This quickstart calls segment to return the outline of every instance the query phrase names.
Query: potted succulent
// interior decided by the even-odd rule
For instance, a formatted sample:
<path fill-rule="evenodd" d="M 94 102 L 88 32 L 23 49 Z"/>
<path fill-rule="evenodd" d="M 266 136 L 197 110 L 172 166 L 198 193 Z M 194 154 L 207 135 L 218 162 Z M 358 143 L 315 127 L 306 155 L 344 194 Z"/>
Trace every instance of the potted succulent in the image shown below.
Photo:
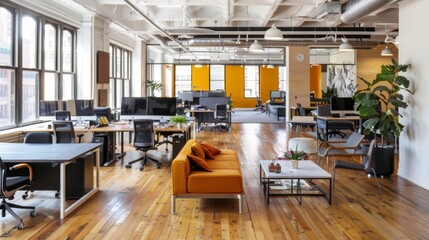
<path fill-rule="evenodd" d="M 394 58 L 391 65 L 382 65 L 381 70 L 376 76 L 374 80 L 370 82 L 361 77 L 358 78 L 365 83 L 365 88 L 355 92 L 354 98 L 355 102 L 355 109 L 359 112 L 359 116 L 364 119 L 363 126 L 365 135 L 372 135 L 381 134 L 381 144 L 377 145 L 373 152 L 374 164 L 374 168 L 377 174 L 388 177 L 394 170 L 394 147 L 388 144 L 390 142 L 401 133 L 404 127 L 399 121 L 400 114 L 399 109 L 405 109 L 409 106 L 402 95 L 402 91 L 414 94 L 409 88 L 411 82 L 405 77 L 398 74 L 401 72 L 406 72 L 410 65 L 400 65 Z"/>
<path fill-rule="evenodd" d="M 178 115 L 171 117 L 169 120 L 171 123 L 176 124 L 178 128 L 181 128 L 183 124 L 185 124 L 187 121 L 187 117 L 184 115 Z"/>
<path fill-rule="evenodd" d="M 293 169 L 297 169 L 298 167 L 298 161 L 302 160 L 306 154 L 304 151 L 299 151 L 297 150 L 298 146 L 297 146 L 294 152 L 291 148 L 289 152 L 285 152 L 284 155 L 284 157 L 291 160 L 291 164 Z"/>

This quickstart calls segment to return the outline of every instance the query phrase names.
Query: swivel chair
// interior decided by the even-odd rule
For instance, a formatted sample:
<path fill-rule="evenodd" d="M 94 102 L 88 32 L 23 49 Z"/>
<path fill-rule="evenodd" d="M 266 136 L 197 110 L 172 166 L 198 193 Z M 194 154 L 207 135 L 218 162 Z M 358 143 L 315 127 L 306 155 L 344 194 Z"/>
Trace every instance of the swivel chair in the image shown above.
<path fill-rule="evenodd" d="M 45 132 L 31 132 L 27 134 L 24 140 L 24 143 L 37 144 L 50 144 L 53 142 L 51 133 Z M 34 187 L 32 183 L 30 186 L 30 189 L 25 192 L 22 196 L 23 199 L 26 199 L 28 197 L 28 193 L 30 192 L 34 192 Z M 58 192 L 54 195 L 57 197 L 59 196 L 59 190 L 56 191 Z"/>
<path fill-rule="evenodd" d="M 32 169 L 30 165 L 21 163 L 22 164 L 16 164 L 9 168 L 10 171 L 12 171 L 23 168 L 28 168 L 28 174 L 24 176 L 7 177 L 8 171 L 6 166 L 0 158 L 0 181 L 1 189 L 0 194 L 2 201 L 0 208 L 2 212 L 2 217 L 5 217 L 6 213 L 6 210 L 16 219 L 20 222 L 15 226 L 20 230 L 24 229 L 24 224 L 22 219 L 12 210 L 12 208 L 27 209 L 31 209 L 30 217 L 35 217 L 35 206 L 23 206 L 11 203 L 6 202 L 6 199 L 13 199 L 15 192 L 23 188 L 30 186 L 33 177 L 32 173 Z"/>
<path fill-rule="evenodd" d="M 71 121 L 59 120 L 55 120 L 57 121 L 52 121 L 53 130 L 56 144 L 57 143 L 75 143 L 75 134 L 73 124 Z"/>
<path fill-rule="evenodd" d="M 56 111 L 55 112 L 55 120 L 71 121 L 71 113 L 69 111 L 63 110 L 58 110 Z M 85 135 L 83 134 L 79 134 L 75 136 L 77 136 L 79 140 L 79 144 L 81 142 L 81 138 Z"/>
<path fill-rule="evenodd" d="M 260 97 L 257 97 L 257 105 L 256 103 L 254 111 L 258 111 L 258 110 L 262 112 L 263 114 L 265 111 L 265 107 L 262 103 L 262 101 Z"/>
<path fill-rule="evenodd" d="M 155 143 L 153 125 L 153 120 L 134 120 L 133 124 L 134 132 L 134 147 L 138 150 L 142 151 L 144 154 L 144 156 L 135 160 L 129 162 L 125 167 L 130 169 L 132 164 L 137 162 L 141 162 L 140 172 L 142 171 L 148 159 L 155 162 L 158 169 L 161 167 L 161 163 L 159 161 L 147 156 L 147 152 L 152 149 L 156 149 L 155 147 Z"/>
<path fill-rule="evenodd" d="M 228 131 L 229 129 L 229 127 L 225 125 L 221 124 L 224 123 L 228 118 L 227 105 L 225 104 L 216 104 L 214 113 L 215 125 L 214 129 L 218 129 L 222 130 L 224 129 Z"/>

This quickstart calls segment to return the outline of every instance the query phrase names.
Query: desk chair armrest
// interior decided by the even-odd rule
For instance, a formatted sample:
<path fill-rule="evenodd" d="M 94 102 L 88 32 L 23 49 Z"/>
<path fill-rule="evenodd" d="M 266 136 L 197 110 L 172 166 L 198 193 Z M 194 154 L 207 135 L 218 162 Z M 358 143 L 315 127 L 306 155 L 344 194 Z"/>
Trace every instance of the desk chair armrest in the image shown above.
<path fill-rule="evenodd" d="M 11 167 L 10 168 L 11 171 L 23 168 L 28 168 L 29 174 L 29 180 L 32 181 L 33 175 L 32 171 L 32 167 L 28 164 L 24 163 L 19 163 L 21 164 L 17 164 Z"/>

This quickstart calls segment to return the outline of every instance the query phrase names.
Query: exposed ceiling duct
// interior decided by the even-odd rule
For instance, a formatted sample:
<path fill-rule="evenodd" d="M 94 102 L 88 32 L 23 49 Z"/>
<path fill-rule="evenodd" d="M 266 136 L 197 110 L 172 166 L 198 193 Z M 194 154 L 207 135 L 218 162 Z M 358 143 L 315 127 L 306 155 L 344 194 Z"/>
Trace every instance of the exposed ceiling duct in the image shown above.
<path fill-rule="evenodd" d="M 362 18 L 382 7 L 395 1 L 391 0 L 349 0 L 348 2 L 342 5 L 342 14 L 340 18 L 341 21 L 345 23 L 353 23 Z"/>

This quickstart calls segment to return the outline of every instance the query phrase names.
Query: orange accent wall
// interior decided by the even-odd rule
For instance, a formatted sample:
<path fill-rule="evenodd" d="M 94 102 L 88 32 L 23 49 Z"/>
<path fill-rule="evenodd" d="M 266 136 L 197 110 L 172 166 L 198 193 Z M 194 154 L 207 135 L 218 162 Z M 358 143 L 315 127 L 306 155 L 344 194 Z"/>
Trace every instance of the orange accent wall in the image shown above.
<path fill-rule="evenodd" d="M 226 96 L 231 96 L 231 100 L 232 100 L 235 107 L 252 106 L 256 105 L 256 100 L 252 99 L 244 99 L 244 68 L 239 65 L 226 65 L 225 68 L 225 88 Z"/>
<path fill-rule="evenodd" d="M 278 71 L 278 67 L 276 66 L 273 68 L 269 68 L 260 66 L 260 96 L 263 103 L 268 100 L 270 99 L 270 91 L 273 90 L 278 90 L 279 86 L 279 78 L 278 80 L 279 75 Z"/>
<path fill-rule="evenodd" d="M 315 94 L 316 99 L 317 98 L 321 98 L 322 82 L 322 76 L 321 69 L 321 65 L 312 65 L 310 69 L 310 93 L 312 90 Z"/>
<path fill-rule="evenodd" d="M 200 91 L 200 90 L 204 91 L 208 91 L 210 88 L 209 82 L 210 76 L 210 70 L 209 65 L 204 65 L 203 64 L 201 68 L 196 68 L 195 65 L 192 65 L 192 73 L 191 77 L 192 85 L 192 90 L 195 91 Z"/>

